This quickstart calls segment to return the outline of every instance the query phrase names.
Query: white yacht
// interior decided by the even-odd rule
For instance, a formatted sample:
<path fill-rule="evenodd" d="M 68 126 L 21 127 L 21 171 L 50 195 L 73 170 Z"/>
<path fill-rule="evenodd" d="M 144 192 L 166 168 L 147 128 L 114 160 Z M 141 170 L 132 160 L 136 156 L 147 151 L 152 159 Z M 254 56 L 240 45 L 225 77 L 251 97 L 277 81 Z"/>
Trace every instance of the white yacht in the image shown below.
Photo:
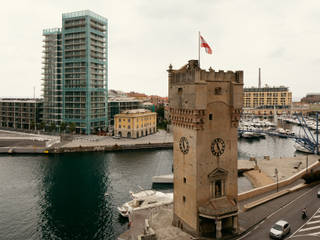
<path fill-rule="evenodd" d="M 295 143 L 294 146 L 296 150 L 297 151 L 298 151 L 306 153 L 312 153 L 310 154 L 314 153 L 308 149 L 302 145 L 301 145 L 297 143 Z"/>
<path fill-rule="evenodd" d="M 173 193 L 164 193 L 157 191 L 149 190 L 154 192 L 150 195 L 146 194 L 142 194 L 137 195 L 137 194 L 134 195 L 139 197 L 134 197 L 131 201 L 124 203 L 121 207 L 117 207 L 118 210 L 120 214 L 124 217 L 129 217 L 129 214 L 135 211 L 145 209 L 152 208 L 163 205 L 170 204 L 173 202 Z M 141 192 L 143 192 L 150 191 L 148 190 L 144 191 Z M 150 193 L 152 192 L 147 192 Z"/>
<path fill-rule="evenodd" d="M 151 196 L 156 194 L 156 191 L 154 190 L 142 190 L 142 191 L 134 193 L 131 191 L 129 192 L 132 199 L 137 199 Z"/>

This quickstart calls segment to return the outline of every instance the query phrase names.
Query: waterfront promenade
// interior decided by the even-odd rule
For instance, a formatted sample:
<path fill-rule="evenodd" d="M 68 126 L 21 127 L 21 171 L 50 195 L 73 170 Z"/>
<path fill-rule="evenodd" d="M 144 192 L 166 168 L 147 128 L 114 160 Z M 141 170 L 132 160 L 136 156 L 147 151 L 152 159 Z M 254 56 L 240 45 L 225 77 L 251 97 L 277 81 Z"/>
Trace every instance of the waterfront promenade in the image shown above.
<path fill-rule="evenodd" d="M 42 135 L 18 132 L 14 131 L 8 131 L 0 130 L 0 153 L 13 153 L 11 152 L 20 153 L 43 153 L 48 151 L 50 153 L 77 152 L 104 151 L 112 151 L 132 149 L 168 148 L 172 148 L 173 142 L 172 135 L 163 130 L 159 130 L 157 133 L 136 139 L 122 138 L 116 139 L 110 136 L 84 135 L 72 135 L 70 140 L 60 140 L 60 136 Z"/>
<path fill-rule="evenodd" d="M 70 152 L 76 152 L 99 151 L 114 151 L 125 150 L 148 149 L 173 148 L 173 139 L 172 135 L 163 130 L 160 130 L 154 134 L 135 139 L 129 138 L 115 138 L 108 136 L 98 136 L 94 135 L 86 136 L 74 136 L 73 141 L 63 142 L 57 144 L 50 149 L 49 148 L 49 152 L 55 153 Z"/>
<path fill-rule="evenodd" d="M 276 182 L 278 177 L 278 182 L 286 179 L 301 171 L 302 169 L 306 169 L 307 165 L 309 166 L 313 164 L 319 160 L 319 156 L 311 154 L 307 155 L 297 155 L 293 157 L 279 158 L 274 158 L 266 159 L 262 158 L 257 159 L 257 166 L 255 170 L 248 171 L 243 174 L 250 180 L 254 187 L 260 187 Z M 256 165 L 254 161 L 246 160 L 238 160 L 238 169 L 250 169 L 255 168 Z M 274 173 L 276 168 L 279 174 Z"/>

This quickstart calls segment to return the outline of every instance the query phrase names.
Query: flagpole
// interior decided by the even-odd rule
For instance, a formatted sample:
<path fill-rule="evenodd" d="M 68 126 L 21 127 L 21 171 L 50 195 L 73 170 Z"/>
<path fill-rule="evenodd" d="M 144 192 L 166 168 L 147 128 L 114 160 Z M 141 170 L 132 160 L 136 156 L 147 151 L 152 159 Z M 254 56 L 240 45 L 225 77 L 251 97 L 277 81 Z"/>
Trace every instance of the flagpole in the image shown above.
<path fill-rule="evenodd" d="M 198 63 L 200 69 L 200 30 L 198 33 Z"/>

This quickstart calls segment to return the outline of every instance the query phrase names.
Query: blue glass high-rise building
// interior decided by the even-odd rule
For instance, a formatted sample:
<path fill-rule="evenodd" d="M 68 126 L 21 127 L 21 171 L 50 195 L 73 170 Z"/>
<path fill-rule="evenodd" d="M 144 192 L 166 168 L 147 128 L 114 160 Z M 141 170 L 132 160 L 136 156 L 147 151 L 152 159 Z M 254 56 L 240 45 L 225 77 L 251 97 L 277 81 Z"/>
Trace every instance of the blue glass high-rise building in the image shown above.
<path fill-rule="evenodd" d="M 108 122 L 107 115 L 107 78 L 108 68 L 107 53 L 108 23 L 107 19 L 88 10 L 62 14 L 62 28 L 58 31 L 54 31 L 44 30 L 43 34 L 46 39 L 50 39 L 51 34 L 55 35 L 54 39 L 60 39 L 61 46 L 56 46 L 62 51 L 51 51 L 56 59 L 61 59 L 60 71 L 54 77 L 50 74 L 44 75 L 44 90 L 44 99 L 49 101 L 51 95 L 59 95 L 61 98 L 61 121 L 58 123 L 75 123 L 77 132 L 87 134 L 94 133 L 101 130 L 106 130 Z M 50 113 L 51 107 L 50 101 L 44 104 L 44 120 L 50 122 L 57 122 L 52 120 L 55 115 Z M 45 62 L 44 71 L 48 73 L 52 72 L 52 62 L 57 65 L 58 63 L 45 53 L 47 64 Z M 61 85 L 53 83 L 58 82 L 56 76 L 61 78 Z M 50 49 L 50 47 L 45 41 L 45 49 Z M 61 88 L 58 90 L 54 86 Z M 51 59 L 51 63 L 47 60 Z"/>

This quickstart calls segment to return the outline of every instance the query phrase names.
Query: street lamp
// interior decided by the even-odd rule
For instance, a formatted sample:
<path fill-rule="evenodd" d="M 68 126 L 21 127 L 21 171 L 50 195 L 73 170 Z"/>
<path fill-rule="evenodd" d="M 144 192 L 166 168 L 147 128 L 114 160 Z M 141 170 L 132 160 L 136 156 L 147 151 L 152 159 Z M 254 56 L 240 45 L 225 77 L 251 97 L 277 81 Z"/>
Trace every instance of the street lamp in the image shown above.
<path fill-rule="evenodd" d="M 279 169 L 275 168 L 275 173 L 277 180 L 277 193 L 278 191 L 278 170 Z"/>

